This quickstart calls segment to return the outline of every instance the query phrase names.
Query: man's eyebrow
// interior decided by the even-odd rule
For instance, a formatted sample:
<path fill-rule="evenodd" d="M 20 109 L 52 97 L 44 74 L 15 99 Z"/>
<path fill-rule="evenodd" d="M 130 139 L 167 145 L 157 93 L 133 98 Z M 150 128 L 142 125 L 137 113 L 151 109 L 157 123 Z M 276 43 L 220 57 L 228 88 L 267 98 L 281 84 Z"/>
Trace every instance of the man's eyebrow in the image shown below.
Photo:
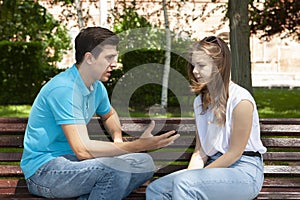
<path fill-rule="evenodd" d="M 111 53 L 113 54 L 109 54 L 104 57 L 109 57 L 116 56 L 119 54 L 117 53 Z"/>

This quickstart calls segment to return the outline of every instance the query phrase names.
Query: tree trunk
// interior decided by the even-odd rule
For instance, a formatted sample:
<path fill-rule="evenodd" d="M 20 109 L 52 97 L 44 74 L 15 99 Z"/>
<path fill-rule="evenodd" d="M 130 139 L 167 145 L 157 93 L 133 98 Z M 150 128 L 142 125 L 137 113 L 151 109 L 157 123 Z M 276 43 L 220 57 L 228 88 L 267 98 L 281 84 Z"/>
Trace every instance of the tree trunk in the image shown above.
<path fill-rule="evenodd" d="M 77 13 L 78 19 L 79 28 L 82 29 L 84 27 L 84 23 L 82 11 L 81 1 L 79 0 L 74 0 L 75 5 Z"/>
<path fill-rule="evenodd" d="M 166 40 L 165 59 L 164 69 L 163 73 L 162 86 L 161 103 L 161 107 L 163 108 L 167 108 L 168 100 L 168 89 L 169 73 L 170 69 L 171 51 L 171 39 L 169 25 L 167 10 L 166 4 L 166 0 L 163 0 L 164 22 L 165 21 Z"/>
<path fill-rule="evenodd" d="M 105 27 L 106 29 L 107 25 L 107 15 L 108 9 L 107 0 L 100 0 L 100 25 L 101 27 Z"/>
<path fill-rule="evenodd" d="M 232 55 L 232 60 L 231 77 L 234 82 L 240 85 L 245 88 L 252 93 L 251 65 L 250 60 L 250 45 L 249 47 L 250 29 L 248 20 L 248 0 L 229 0 L 229 5 L 228 10 L 230 22 L 230 44 Z"/>

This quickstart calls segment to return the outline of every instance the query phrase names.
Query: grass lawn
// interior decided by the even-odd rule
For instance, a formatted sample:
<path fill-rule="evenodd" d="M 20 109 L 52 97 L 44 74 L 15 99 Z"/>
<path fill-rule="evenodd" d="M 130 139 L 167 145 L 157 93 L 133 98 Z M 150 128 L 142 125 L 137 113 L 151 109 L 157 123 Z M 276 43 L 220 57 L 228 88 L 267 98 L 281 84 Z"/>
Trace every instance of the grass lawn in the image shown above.
<path fill-rule="evenodd" d="M 292 90 L 284 88 L 283 89 L 279 88 L 274 88 L 270 89 L 264 88 L 254 88 L 253 93 L 254 91 L 254 97 L 256 101 L 260 118 L 300 118 L 300 106 L 299 102 L 300 98 L 300 88 L 292 89 Z M 31 107 L 30 105 L 11 105 L 7 106 L 0 106 L 0 117 L 28 117 Z M 131 117 L 148 117 L 147 113 L 137 112 L 131 112 Z M 180 116 L 168 113 L 167 112 L 167 117 L 180 117 Z M 192 112 L 189 116 L 183 116 L 186 117 L 192 117 Z"/>
<path fill-rule="evenodd" d="M 254 91 L 254 97 L 256 101 L 260 118 L 300 118 L 300 88 L 293 89 L 289 90 L 289 89 L 274 88 L 270 89 L 262 88 L 254 88 L 253 93 Z"/>
<path fill-rule="evenodd" d="M 29 105 L 0 105 L 0 117 L 28 117 L 30 112 L 31 106 Z"/>

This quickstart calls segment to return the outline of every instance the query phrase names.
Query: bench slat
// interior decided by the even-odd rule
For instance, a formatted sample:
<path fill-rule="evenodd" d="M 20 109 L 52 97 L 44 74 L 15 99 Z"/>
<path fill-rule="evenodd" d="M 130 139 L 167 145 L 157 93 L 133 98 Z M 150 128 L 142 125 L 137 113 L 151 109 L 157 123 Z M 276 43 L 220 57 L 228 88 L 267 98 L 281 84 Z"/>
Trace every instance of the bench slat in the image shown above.
<path fill-rule="evenodd" d="M 20 167 L 21 166 L 15 165 L 0 165 L 0 176 L 4 177 L 7 176 L 22 176 L 22 177 L 24 176 Z"/>
<path fill-rule="evenodd" d="M 296 177 L 287 178 L 287 177 L 282 178 L 276 177 L 277 178 L 271 177 L 265 177 L 263 187 L 266 188 L 266 187 L 271 188 L 279 188 L 277 187 L 284 188 L 300 188 L 300 178 Z"/>
<path fill-rule="evenodd" d="M 21 160 L 22 154 L 23 153 L 17 152 L 0 152 L 0 161 L 3 162 L 13 162 L 13 161 L 17 162 Z M 2 171 L 1 172 L 2 174 Z"/>
<path fill-rule="evenodd" d="M 264 156 L 264 161 L 267 161 L 264 169 L 265 177 L 263 188 L 259 195 L 256 199 L 300 199 L 300 119 L 260 119 L 262 142 L 268 148 L 268 152 Z M 0 118 L 0 148 L 4 149 L 0 154 L 0 161 L 8 164 L 0 165 L 0 199 L 39 200 L 45 199 L 30 195 L 27 189 L 23 174 L 18 164 L 10 162 L 19 162 L 22 154 L 21 152 L 23 145 L 23 137 L 27 122 L 27 118 Z M 154 178 L 160 177 L 175 171 L 186 168 L 189 160 L 192 154 L 192 149 L 195 145 L 195 123 L 193 118 L 175 118 L 163 119 L 155 118 L 156 126 L 152 134 L 159 134 L 174 129 L 182 136 L 170 146 L 149 153 L 154 158 L 157 168 Z M 148 126 L 150 119 L 146 118 L 121 118 L 122 130 L 128 134 L 127 140 L 132 140 L 139 136 Z M 91 122 L 87 125 L 92 139 L 100 139 L 106 141 L 112 140 L 104 129 L 102 124 L 100 118 L 92 118 Z M 145 200 L 145 191 L 146 185 L 143 185 L 130 195 L 126 200 Z M 284 136 L 290 136 L 289 138 Z"/>
<path fill-rule="evenodd" d="M 256 199 L 272 199 L 283 200 L 288 199 L 299 200 L 300 198 L 300 188 L 263 188 L 260 193 Z"/>
<path fill-rule="evenodd" d="M 263 124 L 276 124 L 274 125 L 283 124 L 293 124 L 300 125 L 300 118 L 260 118 L 260 123 Z"/>
<path fill-rule="evenodd" d="M 263 155 L 264 161 L 295 161 L 297 162 L 298 160 L 300 164 L 300 152 L 268 152 Z"/>
<path fill-rule="evenodd" d="M 299 125 L 295 125 L 287 124 L 289 125 L 283 124 L 272 125 L 268 124 L 262 124 L 261 127 L 261 134 L 264 135 L 269 135 L 273 136 L 278 135 L 295 135 L 299 136 L 300 134 L 300 127 Z"/>
<path fill-rule="evenodd" d="M 266 166 L 264 166 L 264 174 L 267 175 L 271 175 L 282 176 L 287 175 L 295 177 L 298 176 L 296 177 L 300 176 L 300 166 L 284 166 L 280 165 L 276 166 L 268 165 Z"/>
<path fill-rule="evenodd" d="M 296 176 L 300 176 L 300 166 L 273 166 L 268 165 L 264 167 L 264 171 L 265 175 L 271 176 L 273 175 L 280 176 L 291 175 Z M 162 176 L 178 170 L 185 169 L 187 166 L 187 164 L 179 165 L 176 164 L 168 165 L 159 164 L 155 166 L 157 166 L 157 170 L 156 175 Z M 1 176 L 23 176 L 22 171 L 20 167 L 16 165 L 0 165 Z"/>
<path fill-rule="evenodd" d="M 159 151 L 157 152 L 151 152 L 149 153 L 155 161 L 189 161 L 191 157 L 192 153 L 193 152 L 167 152 Z M 264 161 L 299 161 L 300 163 L 300 152 L 268 152 L 263 155 L 264 159 Z"/>
<path fill-rule="evenodd" d="M 23 147 L 23 142 L 24 136 L 22 135 L 23 136 L 17 135 L 3 135 L 1 136 L 0 134 L 0 147 Z"/>
<path fill-rule="evenodd" d="M 300 148 L 300 138 L 262 138 L 262 140 L 263 144 L 269 148 Z M 0 135 L 0 147 L 23 147 L 23 139 L 24 137 L 20 135 Z M 183 134 L 182 134 L 180 138 L 176 140 L 172 147 L 190 147 L 188 146 L 194 147 L 195 145 L 195 137 L 193 136 L 187 136 Z M 91 140 L 92 139 L 99 139 L 103 141 L 109 141 L 109 140 L 106 136 L 102 135 L 90 135 Z M 129 139 L 127 140 L 132 140 L 135 138 L 130 137 L 126 137 Z"/>
<path fill-rule="evenodd" d="M 269 148 L 279 148 L 277 147 L 284 148 L 300 148 L 300 138 L 263 138 L 261 139 L 263 143 L 263 144 Z"/>

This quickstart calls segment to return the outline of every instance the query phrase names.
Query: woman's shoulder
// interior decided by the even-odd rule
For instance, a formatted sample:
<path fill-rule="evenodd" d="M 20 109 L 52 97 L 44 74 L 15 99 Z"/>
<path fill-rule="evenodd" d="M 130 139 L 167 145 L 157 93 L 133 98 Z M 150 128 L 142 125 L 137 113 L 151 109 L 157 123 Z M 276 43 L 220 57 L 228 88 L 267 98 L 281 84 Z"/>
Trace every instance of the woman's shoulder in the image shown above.
<path fill-rule="evenodd" d="M 241 86 L 233 82 L 231 82 L 229 88 L 229 96 L 235 96 L 239 97 L 250 96 L 252 97 L 251 93 L 248 90 Z"/>
<path fill-rule="evenodd" d="M 235 105 L 241 101 L 244 100 L 248 100 L 253 103 L 255 104 L 254 98 L 253 97 L 249 91 L 243 87 L 237 84 L 232 82 L 230 85 L 229 90 L 229 102 L 230 102 Z"/>

